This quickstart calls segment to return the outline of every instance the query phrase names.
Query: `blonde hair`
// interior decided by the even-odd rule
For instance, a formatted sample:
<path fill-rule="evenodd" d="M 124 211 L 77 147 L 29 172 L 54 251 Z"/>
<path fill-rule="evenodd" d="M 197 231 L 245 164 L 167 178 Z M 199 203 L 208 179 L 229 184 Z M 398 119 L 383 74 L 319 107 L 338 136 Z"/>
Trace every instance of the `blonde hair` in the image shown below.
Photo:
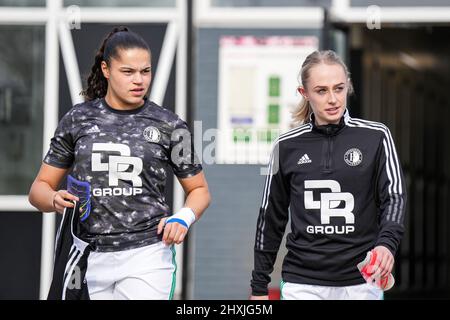
<path fill-rule="evenodd" d="M 351 95 L 353 92 L 353 86 L 350 78 L 350 74 L 347 67 L 340 57 L 334 51 L 330 50 L 324 50 L 322 51 L 315 51 L 308 55 L 302 65 L 299 75 L 301 79 L 301 85 L 305 88 L 310 76 L 310 70 L 315 66 L 323 63 L 328 64 L 338 64 L 343 68 L 347 78 L 349 82 L 348 95 Z M 297 126 L 306 123 L 309 119 L 313 112 L 309 101 L 303 98 L 302 99 L 295 109 L 292 111 L 293 124 Z"/>

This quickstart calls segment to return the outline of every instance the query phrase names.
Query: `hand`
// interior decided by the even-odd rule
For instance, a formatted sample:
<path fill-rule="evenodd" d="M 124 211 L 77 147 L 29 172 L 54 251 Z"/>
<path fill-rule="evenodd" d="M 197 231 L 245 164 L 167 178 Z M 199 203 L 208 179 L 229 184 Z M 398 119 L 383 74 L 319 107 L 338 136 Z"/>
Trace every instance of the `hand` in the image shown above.
<path fill-rule="evenodd" d="M 268 295 L 258 296 L 251 295 L 250 298 L 250 300 L 269 300 L 269 296 Z"/>
<path fill-rule="evenodd" d="M 391 272 L 393 268 L 394 264 L 394 258 L 390 250 L 388 249 L 384 246 L 381 245 L 376 247 L 371 251 L 376 251 L 376 260 L 374 269 L 372 270 L 373 274 L 372 273 L 371 278 L 375 278 L 378 277 L 383 278 L 389 275 Z"/>
<path fill-rule="evenodd" d="M 167 219 L 168 218 L 162 218 L 158 226 L 157 234 L 159 234 L 164 230 L 162 241 L 166 244 L 168 245 L 173 244 L 179 244 L 183 242 L 188 230 L 185 226 L 182 225 L 177 222 L 173 222 L 168 224 L 165 223 Z"/>
<path fill-rule="evenodd" d="M 60 191 L 56 191 L 53 195 L 52 201 L 52 205 L 55 211 L 59 213 L 63 213 L 65 208 L 73 208 L 74 206 L 73 202 L 67 201 L 66 200 L 80 201 L 79 200 L 79 198 L 71 194 L 65 190 L 58 190 Z"/>

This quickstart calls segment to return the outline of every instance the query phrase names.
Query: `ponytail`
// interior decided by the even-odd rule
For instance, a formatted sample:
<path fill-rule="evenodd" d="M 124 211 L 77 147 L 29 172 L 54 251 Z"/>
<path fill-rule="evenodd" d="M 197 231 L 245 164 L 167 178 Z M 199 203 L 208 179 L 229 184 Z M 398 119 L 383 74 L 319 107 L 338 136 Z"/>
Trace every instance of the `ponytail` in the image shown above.
<path fill-rule="evenodd" d="M 298 126 L 303 124 L 307 122 L 310 118 L 311 114 L 313 113 L 312 108 L 309 101 L 304 98 L 303 98 L 293 111 L 292 113 L 293 123 L 294 126 Z"/>

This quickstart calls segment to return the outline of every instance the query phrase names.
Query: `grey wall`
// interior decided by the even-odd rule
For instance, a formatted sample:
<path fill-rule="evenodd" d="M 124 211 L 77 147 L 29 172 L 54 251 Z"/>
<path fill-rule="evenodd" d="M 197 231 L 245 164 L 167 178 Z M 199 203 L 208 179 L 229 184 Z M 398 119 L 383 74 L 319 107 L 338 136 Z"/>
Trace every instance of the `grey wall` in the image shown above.
<path fill-rule="evenodd" d="M 195 299 L 247 299 L 250 292 L 249 286 L 253 261 L 253 249 L 256 224 L 264 181 L 264 177 L 259 174 L 261 165 L 203 165 L 213 199 L 212 204 L 198 224 L 191 231 L 190 245 L 191 295 L 186 298 Z M 195 77 L 195 112 L 194 119 L 202 121 L 203 131 L 212 128 L 217 128 L 218 96 L 218 60 L 219 40 L 222 35 L 253 35 L 258 36 L 285 35 L 306 36 L 311 35 L 320 36 L 320 30 L 297 30 L 211 29 L 198 29 L 197 34 L 197 43 Z M 279 282 L 279 270 L 274 270 L 272 286 L 278 287 Z M 278 265 L 281 259 L 283 252 L 279 252 Z"/>

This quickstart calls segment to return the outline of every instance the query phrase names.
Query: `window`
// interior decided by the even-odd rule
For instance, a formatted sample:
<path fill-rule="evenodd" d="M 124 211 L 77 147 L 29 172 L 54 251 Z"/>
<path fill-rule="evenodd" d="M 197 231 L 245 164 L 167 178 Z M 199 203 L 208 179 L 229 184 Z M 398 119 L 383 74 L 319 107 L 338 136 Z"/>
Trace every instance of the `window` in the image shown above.
<path fill-rule="evenodd" d="M 44 67 L 45 43 L 45 28 L 41 26 L 0 26 L 0 82 L 0 186 L 0 195 L 22 195 L 27 194 L 41 164 L 43 148 L 42 142 L 43 130 Z"/>

